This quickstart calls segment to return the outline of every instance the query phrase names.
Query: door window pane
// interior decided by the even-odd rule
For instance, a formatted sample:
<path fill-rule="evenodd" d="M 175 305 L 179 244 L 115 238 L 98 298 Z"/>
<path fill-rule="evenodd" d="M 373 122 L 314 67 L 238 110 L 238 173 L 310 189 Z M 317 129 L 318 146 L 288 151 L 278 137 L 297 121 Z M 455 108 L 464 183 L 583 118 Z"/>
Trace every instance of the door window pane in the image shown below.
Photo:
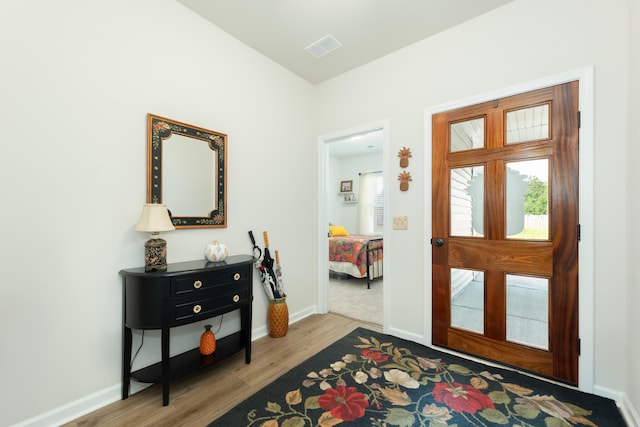
<path fill-rule="evenodd" d="M 530 161 L 512 162 L 507 163 L 506 194 L 506 233 L 508 238 L 535 240 L 549 240 L 548 202 L 549 198 L 548 173 L 549 163 L 548 158 Z"/>
<path fill-rule="evenodd" d="M 484 273 L 480 271 L 460 269 L 452 268 L 450 272 L 451 294 L 451 326 L 483 334 L 484 330 Z"/>
<path fill-rule="evenodd" d="M 534 140 L 549 139 L 549 104 L 536 106 L 508 112 L 506 115 L 507 124 L 506 137 L 506 143 L 510 144 Z"/>
<path fill-rule="evenodd" d="M 549 295 L 549 280 L 544 278 L 506 274 L 507 297 L 506 295 L 507 308 L 507 340 L 543 349 L 548 349 L 548 317 Z"/>
<path fill-rule="evenodd" d="M 466 121 L 450 124 L 450 152 L 462 151 L 467 150 L 481 148 L 485 147 L 484 136 L 484 118 L 479 118 Z"/>
<path fill-rule="evenodd" d="M 452 236 L 475 236 L 479 237 L 483 236 L 484 216 L 484 166 L 474 166 L 462 168 L 452 168 L 450 174 L 450 224 Z"/>

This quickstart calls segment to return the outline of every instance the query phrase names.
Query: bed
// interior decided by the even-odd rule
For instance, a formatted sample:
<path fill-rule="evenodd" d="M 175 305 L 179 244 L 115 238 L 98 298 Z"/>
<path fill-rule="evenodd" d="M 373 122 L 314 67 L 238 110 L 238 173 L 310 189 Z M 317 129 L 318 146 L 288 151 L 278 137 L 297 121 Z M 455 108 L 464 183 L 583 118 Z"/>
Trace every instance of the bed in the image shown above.
<path fill-rule="evenodd" d="M 383 238 L 380 236 L 349 234 L 350 235 L 335 236 L 329 237 L 329 268 L 331 276 L 337 278 L 344 278 L 348 276 L 356 278 L 366 278 L 367 282 L 367 288 L 370 288 L 371 284 L 375 279 L 382 278 L 383 274 Z"/>

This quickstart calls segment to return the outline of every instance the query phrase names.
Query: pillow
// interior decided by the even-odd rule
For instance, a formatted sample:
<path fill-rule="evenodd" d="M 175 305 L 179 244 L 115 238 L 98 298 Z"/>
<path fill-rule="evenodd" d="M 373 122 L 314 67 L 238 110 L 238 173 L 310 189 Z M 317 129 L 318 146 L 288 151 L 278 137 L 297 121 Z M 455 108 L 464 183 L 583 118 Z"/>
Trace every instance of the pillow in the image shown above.
<path fill-rule="evenodd" d="M 349 234 L 343 226 L 340 226 L 330 225 L 329 228 L 330 235 L 333 237 L 345 236 L 349 236 Z"/>

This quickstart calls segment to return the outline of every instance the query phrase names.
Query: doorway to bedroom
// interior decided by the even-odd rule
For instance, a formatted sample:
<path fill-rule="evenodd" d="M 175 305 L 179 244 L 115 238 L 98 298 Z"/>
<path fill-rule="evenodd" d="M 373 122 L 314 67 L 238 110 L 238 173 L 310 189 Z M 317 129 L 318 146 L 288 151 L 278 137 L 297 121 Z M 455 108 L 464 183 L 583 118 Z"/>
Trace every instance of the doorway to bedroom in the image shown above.
<path fill-rule="evenodd" d="M 321 139 L 321 157 L 320 180 L 324 184 L 320 204 L 320 220 L 322 225 L 320 274 L 319 289 L 319 312 L 330 312 L 379 325 L 383 325 L 384 285 L 382 259 L 384 224 L 384 147 L 386 136 L 384 126 L 378 124 L 343 132 Z M 381 251 L 367 253 L 367 248 L 379 246 Z"/>

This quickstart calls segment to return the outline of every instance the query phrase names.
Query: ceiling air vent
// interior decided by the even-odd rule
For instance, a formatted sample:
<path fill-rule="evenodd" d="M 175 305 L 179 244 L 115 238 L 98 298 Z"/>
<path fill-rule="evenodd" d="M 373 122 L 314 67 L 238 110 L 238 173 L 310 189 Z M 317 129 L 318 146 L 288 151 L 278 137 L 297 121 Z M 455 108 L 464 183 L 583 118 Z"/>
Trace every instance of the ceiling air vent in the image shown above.
<path fill-rule="evenodd" d="M 307 46 L 305 50 L 315 57 L 319 58 L 341 47 L 342 45 L 338 40 L 331 35 L 327 35 L 319 40 Z"/>

